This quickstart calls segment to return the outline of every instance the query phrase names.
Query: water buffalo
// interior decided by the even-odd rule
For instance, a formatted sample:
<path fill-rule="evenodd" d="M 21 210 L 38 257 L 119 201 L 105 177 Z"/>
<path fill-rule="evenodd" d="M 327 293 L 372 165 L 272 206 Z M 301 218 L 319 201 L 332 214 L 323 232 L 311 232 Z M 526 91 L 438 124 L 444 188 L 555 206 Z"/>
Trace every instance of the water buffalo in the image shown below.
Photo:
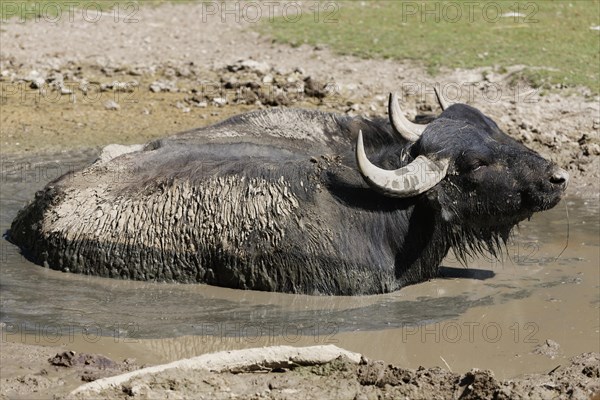
<path fill-rule="evenodd" d="M 34 261 L 54 269 L 108 277 L 154 281 L 199 282 L 234 288 L 313 294 L 348 295 L 383 293 L 433 278 L 450 248 L 460 257 L 484 251 L 497 252 L 516 223 L 557 204 L 567 186 L 568 173 L 503 133 L 496 123 L 476 109 L 464 104 L 452 104 L 426 126 L 410 122 L 402 115 L 396 96 L 390 95 L 389 118 L 372 119 L 305 110 L 273 109 L 236 116 L 220 123 L 127 149 L 109 146 L 94 164 L 50 182 L 14 220 L 8 236 Z"/>

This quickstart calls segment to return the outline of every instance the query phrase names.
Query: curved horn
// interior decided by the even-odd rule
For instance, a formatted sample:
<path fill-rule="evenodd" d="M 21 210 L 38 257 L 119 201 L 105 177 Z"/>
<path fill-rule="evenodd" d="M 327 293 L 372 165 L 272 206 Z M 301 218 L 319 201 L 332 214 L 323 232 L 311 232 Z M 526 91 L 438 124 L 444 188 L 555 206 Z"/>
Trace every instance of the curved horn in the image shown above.
<path fill-rule="evenodd" d="M 415 124 L 407 119 L 403 114 L 398 102 L 397 95 L 394 93 L 390 93 L 389 99 L 388 110 L 391 123 L 394 129 L 404 138 L 409 141 L 413 142 L 417 141 L 425 129 L 426 125 Z"/>
<path fill-rule="evenodd" d="M 434 91 L 438 102 L 442 110 L 444 110 L 448 108 L 451 104 L 447 102 L 440 92 L 438 91 L 437 87 L 434 86 Z"/>
<path fill-rule="evenodd" d="M 363 142 L 362 131 L 359 132 L 356 149 L 356 157 L 359 170 L 366 182 L 374 189 L 386 195 L 393 197 L 411 197 L 422 193 L 433 187 L 445 177 L 449 164 L 448 160 L 435 161 L 423 156 L 419 156 L 409 164 L 401 168 L 394 170 L 387 170 L 379 168 L 370 162 L 366 156 Z"/>

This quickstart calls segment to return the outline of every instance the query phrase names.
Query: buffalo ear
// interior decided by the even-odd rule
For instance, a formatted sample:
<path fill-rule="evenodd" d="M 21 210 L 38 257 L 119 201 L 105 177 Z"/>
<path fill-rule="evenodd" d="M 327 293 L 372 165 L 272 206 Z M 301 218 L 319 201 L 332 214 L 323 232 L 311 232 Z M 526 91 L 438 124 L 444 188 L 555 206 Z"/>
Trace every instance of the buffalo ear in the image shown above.
<path fill-rule="evenodd" d="M 439 197 L 441 194 L 437 187 L 433 187 L 424 194 L 426 198 L 432 207 L 437 211 L 441 211 L 442 207 L 441 206 L 440 198 Z"/>
<path fill-rule="evenodd" d="M 440 214 L 442 219 L 446 222 L 451 223 L 455 218 L 455 214 L 447 205 L 451 204 L 450 200 L 445 193 L 438 185 L 425 193 L 425 195 L 428 201 L 430 206 L 436 210 Z"/>

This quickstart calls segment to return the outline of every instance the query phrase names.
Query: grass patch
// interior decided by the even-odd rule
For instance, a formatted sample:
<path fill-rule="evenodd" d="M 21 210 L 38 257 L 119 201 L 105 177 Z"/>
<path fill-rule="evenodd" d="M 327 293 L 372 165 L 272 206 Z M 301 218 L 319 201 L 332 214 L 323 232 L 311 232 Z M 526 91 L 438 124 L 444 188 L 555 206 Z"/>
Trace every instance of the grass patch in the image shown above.
<path fill-rule="evenodd" d="M 436 1 L 341 1 L 320 3 L 318 15 L 314 2 L 298 16 L 279 17 L 261 24 L 259 30 L 278 41 L 293 45 L 310 44 L 325 44 L 338 53 L 370 58 L 408 59 L 423 62 L 429 73 L 435 75 L 441 67 L 466 68 L 493 66 L 500 68 L 520 64 L 530 67 L 519 76 L 537 87 L 551 88 L 559 84 L 570 87 L 581 85 L 590 88 L 594 94 L 599 94 L 600 32 L 590 28 L 600 25 L 600 2 L 596 0 L 566 1 L 510 1 L 486 2 Z"/>

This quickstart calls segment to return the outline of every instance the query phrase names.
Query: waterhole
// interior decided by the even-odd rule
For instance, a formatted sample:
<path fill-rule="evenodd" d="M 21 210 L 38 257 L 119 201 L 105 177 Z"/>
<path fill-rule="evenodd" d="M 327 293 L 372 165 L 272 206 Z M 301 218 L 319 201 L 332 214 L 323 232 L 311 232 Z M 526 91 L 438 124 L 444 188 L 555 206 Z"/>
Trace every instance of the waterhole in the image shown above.
<path fill-rule="evenodd" d="M 309 296 L 235 290 L 208 286 L 124 281 L 65 273 L 43 268 L 25 259 L 16 246 L 2 239 L 0 279 L 2 340 L 17 341 L 25 337 L 38 343 L 65 343 L 102 353 L 125 343 L 142 351 L 154 362 L 164 362 L 212 351 L 280 344 L 298 345 L 333 344 L 405 367 L 440 366 L 460 371 L 475 367 L 493 369 L 498 377 L 509 377 L 528 372 L 541 372 L 563 363 L 562 359 L 587 351 L 600 351 L 599 214 L 597 201 L 566 197 L 559 205 L 520 224 L 501 259 L 479 256 L 464 267 L 450 255 L 445 261 L 439 278 L 385 295 L 349 297 Z M 89 163 L 98 155 L 95 149 L 33 157 L 3 157 L 0 228 L 6 232 L 16 214 L 45 184 L 70 170 Z M 556 341 L 560 347 L 554 354 L 538 354 L 548 340 Z"/>

